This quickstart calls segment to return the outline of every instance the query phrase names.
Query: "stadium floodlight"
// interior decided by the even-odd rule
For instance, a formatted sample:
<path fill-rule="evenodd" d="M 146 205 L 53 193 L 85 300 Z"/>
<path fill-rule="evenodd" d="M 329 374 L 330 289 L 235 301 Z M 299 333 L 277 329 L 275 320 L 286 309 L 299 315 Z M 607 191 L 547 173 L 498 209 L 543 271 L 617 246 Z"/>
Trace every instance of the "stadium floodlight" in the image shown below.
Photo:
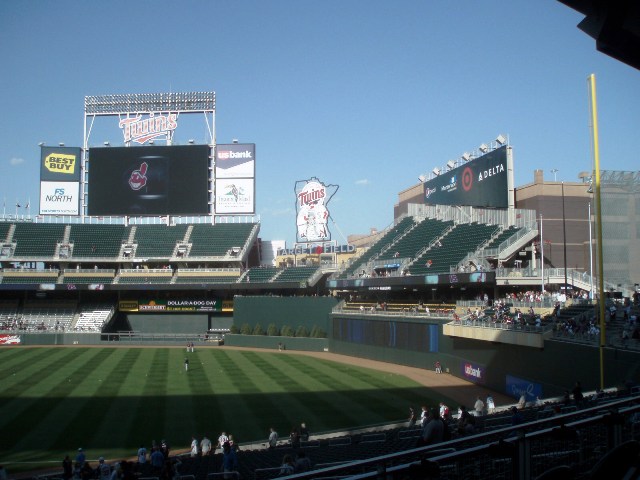
<path fill-rule="evenodd" d="M 471 158 L 471 154 L 467 152 L 464 152 L 461 157 L 464 161 L 468 162 Z"/>
<path fill-rule="evenodd" d="M 479 150 L 483 153 L 486 153 L 488 151 L 489 147 L 485 144 L 484 143 L 479 146 Z"/>
<path fill-rule="evenodd" d="M 193 139 L 189 139 L 188 142 L 190 144 L 194 144 L 195 140 Z"/>
<path fill-rule="evenodd" d="M 39 141 L 38 146 L 42 147 L 46 144 L 44 142 L 40 142 Z"/>
<path fill-rule="evenodd" d="M 109 115 L 127 113 L 166 112 L 172 112 L 176 113 L 183 112 L 215 111 L 215 92 L 185 92 L 183 93 L 124 94 L 91 96 L 85 96 L 85 114 L 92 115 Z"/>
<path fill-rule="evenodd" d="M 551 168 L 551 173 L 553 173 L 554 177 L 554 182 L 558 181 L 557 180 L 557 172 L 560 171 L 556 168 L 552 169 Z"/>
<path fill-rule="evenodd" d="M 455 163 L 453 160 L 449 160 L 447 163 L 447 166 L 449 169 L 450 170 L 454 169 L 456 164 Z"/>
<path fill-rule="evenodd" d="M 432 171 L 435 176 L 439 175 L 441 171 L 440 170 L 438 167 L 435 167 Z"/>
<path fill-rule="evenodd" d="M 501 146 L 505 144 L 507 140 L 506 137 L 501 134 L 500 133 L 496 139 L 496 142 Z"/>
<path fill-rule="evenodd" d="M 104 146 L 108 147 L 110 146 L 110 142 L 109 141 L 105 141 L 103 142 Z"/>
<path fill-rule="evenodd" d="M 62 147 L 66 146 L 65 145 L 65 143 L 63 142 L 59 142 L 59 146 Z"/>
<path fill-rule="evenodd" d="M 233 144 L 238 144 L 239 140 L 237 138 L 233 138 L 232 141 Z"/>
<path fill-rule="evenodd" d="M 150 145 L 153 145 L 154 144 L 154 140 L 152 139 L 148 141 L 149 146 Z"/>
<path fill-rule="evenodd" d="M 420 175 L 418 178 L 418 180 L 422 183 L 423 183 L 427 180 L 426 179 L 425 175 Z"/>

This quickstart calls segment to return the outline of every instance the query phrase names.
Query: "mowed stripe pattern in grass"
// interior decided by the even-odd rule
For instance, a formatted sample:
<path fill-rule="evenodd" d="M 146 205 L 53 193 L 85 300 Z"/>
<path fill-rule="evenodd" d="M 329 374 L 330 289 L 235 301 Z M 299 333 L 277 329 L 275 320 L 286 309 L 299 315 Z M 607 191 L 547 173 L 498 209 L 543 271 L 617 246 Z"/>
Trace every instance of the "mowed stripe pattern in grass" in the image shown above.
<path fill-rule="evenodd" d="M 238 441 L 254 441 L 266 439 L 270 425 L 286 437 L 292 427 L 304 421 L 316 432 L 367 425 L 403 418 L 409 405 L 436 404 L 431 391 L 402 376 L 355 367 L 288 352 L 284 353 L 206 348 L 190 353 L 178 348 L 4 348 L 0 352 L 0 461 L 57 459 L 81 446 L 89 451 L 89 457 L 131 455 L 138 447 L 165 438 L 176 447 L 187 447 L 193 434 L 200 438 L 205 434 L 214 440 L 222 430 L 233 433 Z M 185 356 L 190 362 L 188 373 L 184 368 Z"/>

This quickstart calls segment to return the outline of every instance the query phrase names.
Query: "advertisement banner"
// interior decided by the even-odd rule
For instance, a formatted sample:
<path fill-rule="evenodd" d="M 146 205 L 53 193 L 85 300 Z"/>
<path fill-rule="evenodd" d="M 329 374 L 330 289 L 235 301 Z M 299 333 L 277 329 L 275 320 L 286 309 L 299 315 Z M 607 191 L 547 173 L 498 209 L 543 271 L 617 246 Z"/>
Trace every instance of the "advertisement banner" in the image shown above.
<path fill-rule="evenodd" d="M 119 310 L 129 312 L 154 312 L 158 313 L 175 312 L 216 312 L 225 311 L 224 307 L 229 307 L 228 302 L 222 302 L 216 299 L 204 299 L 188 298 L 190 299 L 170 300 L 144 299 L 138 300 L 124 300 L 119 302 Z M 232 300 L 230 307 L 232 312 L 233 306 Z"/>
<path fill-rule="evenodd" d="M 216 146 L 215 167 L 215 177 L 219 179 L 222 178 L 255 178 L 255 144 L 219 144 Z"/>
<path fill-rule="evenodd" d="M 40 181 L 50 181 L 69 182 L 80 181 L 81 177 L 81 149 L 78 147 L 53 147 L 41 146 Z"/>
<path fill-rule="evenodd" d="M 509 375 L 506 375 L 506 394 L 516 399 L 520 399 L 522 395 L 525 395 L 526 402 L 532 402 L 537 400 L 537 398 L 542 398 L 542 387 L 540 384 L 532 382 L 528 380 Z"/>
<path fill-rule="evenodd" d="M 119 303 L 119 310 L 125 312 L 137 312 L 138 310 L 138 301 L 134 300 L 129 301 L 127 300 L 121 300 Z"/>
<path fill-rule="evenodd" d="M 328 225 L 330 214 L 327 206 L 333 196 L 338 191 L 339 185 L 326 185 L 314 177 L 307 180 L 297 181 L 295 185 L 294 191 L 296 198 L 296 241 L 300 243 L 307 242 L 319 242 L 331 240 L 331 233 Z"/>
<path fill-rule="evenodd" d="M 64 182 L 42 181 L 40 185 L 40 204 L 39 213 L 42 215 L 79 215 L 79 192 L 80 194 L 79 182 Z"/>
<path fill-rule="evenodd" d="M 4 334 L 0 335 L 0 345 L 17 345 L 21 343 L 21 339 L 19 335 L 15 335 Z"/>
<path fill-rule="evenodd" d="M 468 380 L 474 383 L 478 383 L 483 384 L 485 383 L 486 370 L 484 366 L 479 365 L 468 362 L 461 362 L 461 372 L 463 377 Z"/>
<path fill-rule="evenodd" d="M 503 146 L 478 158 L 439 175 L 423 184 L 424 192 L 424 203 L 431 205 L 467 205 L 483 207 L 508 208 L 508 182 L 507 147 Z"/>
<path fill-rule="evenodd" d="M 255 210 L 255 194 L 254 196 L 255 183 L 255 179 L 234 179 L 217 179 L 215 191 L 215 214 L 253 214 Z"/>

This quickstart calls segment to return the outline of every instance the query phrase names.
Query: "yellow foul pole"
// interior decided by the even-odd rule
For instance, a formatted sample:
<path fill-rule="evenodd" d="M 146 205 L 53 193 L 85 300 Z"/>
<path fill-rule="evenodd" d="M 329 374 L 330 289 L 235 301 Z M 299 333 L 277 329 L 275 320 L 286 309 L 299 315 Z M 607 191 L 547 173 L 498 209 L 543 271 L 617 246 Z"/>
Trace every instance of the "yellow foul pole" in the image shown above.
<path fill-rule="evenodd" d="M 596 89 L 595 75 L 591 74 L 588 78 L 593 149 L 594 171 L 595 189 L 594 193 L 596 210 L 595 214 L 596 220 L 595 224 L 596 228 L 597 262 L 598 300 L 600 327 L 600 388 L 605 389 L 604 378 L 604 348 L 606 343 L 605 304 L 604 278 L 603 263 L 602 228 L 601 191 L 598 126 L 597 116 Z"/>

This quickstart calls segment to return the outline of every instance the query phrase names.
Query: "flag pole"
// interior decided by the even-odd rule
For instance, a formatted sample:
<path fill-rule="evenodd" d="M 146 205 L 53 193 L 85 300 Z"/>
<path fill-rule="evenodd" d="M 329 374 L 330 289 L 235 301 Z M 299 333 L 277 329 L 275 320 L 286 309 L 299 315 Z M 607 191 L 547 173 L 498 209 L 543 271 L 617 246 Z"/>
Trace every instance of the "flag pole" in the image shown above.
<path fill-rule="evenodd" d="M 600 388 L 604 389 L 604 349 L 606 342 L 605 301 L 603 259 L 602 226 L 601 192 L 600 171 L 599 144 L 597 114 L 595 74 L 590 74 L 588 79 L 592 136 L 595 185 L 596 227 L 597 257 L 598 269 L 597 273 L 598 287 L 598 298 L 600 333 Z"/>

